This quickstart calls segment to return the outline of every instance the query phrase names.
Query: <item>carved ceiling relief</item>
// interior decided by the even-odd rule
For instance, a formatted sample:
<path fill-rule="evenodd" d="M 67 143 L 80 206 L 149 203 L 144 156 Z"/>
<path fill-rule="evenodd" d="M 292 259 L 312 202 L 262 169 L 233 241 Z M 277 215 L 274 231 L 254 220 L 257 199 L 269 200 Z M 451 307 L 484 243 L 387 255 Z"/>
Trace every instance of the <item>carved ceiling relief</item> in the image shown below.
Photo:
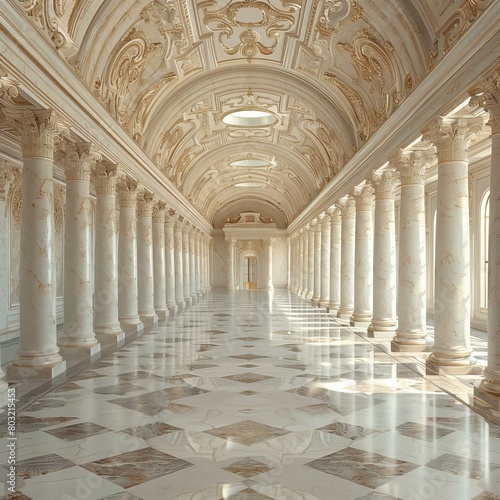
<path fill-rule="evenodd" d="M 206 0 L 198 3 L 198 8 L 203 16 L 203 22 L 208 32 L 217 36 L 216 50 L 220 60 L 235 55 L 245 58 L 249 62 L 258 57 L 277 55 L 279 46 L 283 46 L 281 35 L 292 33 L 296 31 L 297 18 L 301 7 L 302 1 L 278 0 L 261 1 L 257 0 L 238 0 L 230 2 L 223 2 L 216 0 Z"/>

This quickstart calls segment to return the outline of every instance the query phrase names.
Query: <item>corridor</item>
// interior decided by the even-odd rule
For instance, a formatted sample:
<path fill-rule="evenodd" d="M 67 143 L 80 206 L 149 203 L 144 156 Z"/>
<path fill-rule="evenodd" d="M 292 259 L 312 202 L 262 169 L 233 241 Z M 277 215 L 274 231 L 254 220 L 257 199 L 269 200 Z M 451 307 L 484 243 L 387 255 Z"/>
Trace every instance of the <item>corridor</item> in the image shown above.
<path fill-rule="evenodd" d="M 23 493 L 8 498 L 41 500 L 78 499 L 162 500 L 167 499 L 308 499 L 433 499 L 495 499 L 500 491 L 500 429 L 421 376 L 416 363 L 401 363 L 372 339 L 366 339 L 287 291 L 212 291 L 182 314 L 104 358 L 29 405 L 17 415 L 17 490 Z M 2 426 L 1 465 L 7 463 L 6 426 Z"/>

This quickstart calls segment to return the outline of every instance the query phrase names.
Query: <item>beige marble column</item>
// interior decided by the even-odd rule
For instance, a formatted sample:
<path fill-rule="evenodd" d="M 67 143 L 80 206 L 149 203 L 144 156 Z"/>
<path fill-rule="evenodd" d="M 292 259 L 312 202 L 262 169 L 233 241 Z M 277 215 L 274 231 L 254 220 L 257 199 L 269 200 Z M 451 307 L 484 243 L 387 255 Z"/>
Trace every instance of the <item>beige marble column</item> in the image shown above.
<path fill-rule="evenodd" d="M 228 254 L 227 273 L 227 290 L 235 290 L 235 263 L 236 239 L 230 238 L 232 239 L 226 240 Z"/>
<path fill-rule="evenodd" d="M 298 277 L 298 284 L 297 295 L 301 297 L 303 292 L 304 286 L 304 231 L 302 228 L 299 232 L 298 237 L 299 248 L 298 257 L 298 271 L 297 269 Z"/>
<path fill-rule="evenodd" d="M 167 211 L 165 217 L 165 222 L 164 226 L 165 232 L 165 284 L 166 302 L 170 315 L 173 316 L 177 313 L 175 282 L 175 264 L 174 235 L 175 213 L 172 211 Z"/>
<path fill-rule="evenodd" d="M 145 192 L 141 194 L 138 200 L 137 239 L 138 271 L 138 305 L 140 318 L 146 328 L 156 326 L 158 322 L 158 317 L 155 311 L 154 302 L 154 282 L 153 259 L 153 236 L 152 219 L 153 207 L 156 201 L 152 193 Z"/>
<path fill-rule="evenodd" d="M 72 351 L 83 352 L 90 357 L 100 352 L 100 345 L 97 341 L 93 329 L 93 319 L 91 253 L 91 238 L 92 212 L 90 196 L 90 180 L 91 170 L 99 156 L 90 143 L 73 143 L 67 142 L 65 146 L 66 160 L 66 202 L 64 244 L 64 322 L 63 333 L 59 341 L 59 347 L 72 348 L 63 352 L 64 357 Z"/>
<path fill-rule="evenodd" d="M 488 273 L 488 320 L 487 324 L 488 340 L 487 350 L 488 354 L 487 363 L 481 383 L 476 387 L 474 393 L 476 398 L 487 403 L 497 411 L 500 411 L 500 69 L 491 77 L 487 78 L 473 94 L 472 103 L 477 103 L 489 112 L 491 131 L 491 162 L 489 224 Z"/>
<path fill-rule="evenodd" d="M 174 253 L 175 275 L 175 299 L 179 312 L 185 307 L 184 294 L 184 276 L 183 253 L 183 231 L 184 219 L 180 216 L 177 215 L 175 219 L 174 228 Z"/>
<path fill-rule="evenodd" d="M 202 293 L 205 293 L 207 290 L 207 236 L 205 233 L 201 233 L 200 238 L 201 261 L 200 276 L 200 284 Z"/>
<path fill-rule="evenodd" d="M 468 156 L 467 149 L 471 136 L 482 128 L 482 121 L 473 120 L 441 118 L 425 131 L 424 137 L 430 139 L 436 147 L 438 162 L 437 212 L 436 221 L 434 327 L 434 345 L 426 365 L 428 373 L 442 372 L 467 373 L 474 362 L 470 340 L 470 266 Z"/>
<path fill-rule="evenodd" d="M 213 246 L 214 245 L 212 237 L 208 237 L 207 250 L 207 290 L 211 290 L 212 289 L 213 277 Z"/>
<path fill-rule="evenodd" d="M 374 176 L 375 204 L 374 237 L 373 254 L 373 316 L 368 331 L 368 336 L 373 337 L 376 332 L 395 332 L 397 324 L 396 313 L 396 253 L 395 230 L 395 193 L 396 179 L 394 173 L 390 171 Z"/>
<path fill-rule="evenodd" d="M 342 226 L 341 211 L 339 207 L 335 206 L 331 211 L 330 218 L 330 277 L 329 282 L 330 286 L 328 312 L 337 315 L 340 306 L 341 288 L 341 228 Z"/>
<path fill-rule="evenodd" d="M 317 219 L 314 219 L 311 223 L 308 232 L 308 251 L 307 258 L 308 256 L 307 267 L 307 293 L 305 297 L 306 300 L 312 300 L 314 296 L 314 288 L 315 278 L 314 274 L 315 258 L 315 235 L 316 229 Z"/>
<path fill-rule="evenodd" d="M 399 223 L 398 238 L 399 236 L 397 300 L 398 324 L 395 336 L 391 344 L 391 351 L 423 351 L 426 347 L 426 257 L 424 167 L 430 158 L 421 151 L 414 151 L 399 157 L 397 168 L 399 172 L 401 185 L 400 192 Z"/>
<path fill-rule="evenodd" d="M 119 276 L 118 299 L 118 315 L 121 326 L 127 330 L 133 330 L 137 332 L 143 329 L 143 324 L 139 317 L 138 306 L 137 263 L 137 200 L 140 189 L 136 180 L 127 176 L 120 179 L 118 183 L 118 196 L 120 208 L 118 254 L 118 272 Z"/>
<path fill-rule="evenodd" d="M 368 326 L 373 315 L 372 309 L 373 291 L 373 202 L 374 199 L 373 190 L 372 185 L 365 185 L 354 193 L 356 208 L 355 231 L 355 261 L 354 284 L 354 310 L 350 320 L 351 326 Z"/>
<path fill-rule="evenodd" d="M 192 305 L 190 273 L 191 274 L 190 269 L 191 265 L 190 254 L 189 233 L 191 229 L 191 224 L 186 220 L 183 227 L 182 238 L 182 258 L 183 273 L 184 295 L 184 300 L 187 306 Z"/>
<path fill-rule="evenodd" d="M 165 274 L 165 217 L 166 207 L 165 203 L 160 201 L 155 204 L 153 208 L 153 217 L 152 221 L 153 237 L 153 258 L 154 280 L 154 308 L 159 321 L 163 321 L 167 318 L 168 310 L 166 301 Z"/>
<path fill-rule="evenodd" d="M 117 343 L 123 341 L 124 335 L 118 317 L 118 265 L 116 197 L 116 186 L 118 171 L 116 164 L 102 162 L 96 164 L 95 172 L 96 206 L 95 253 L 95 274 L 94 307 L 95 312 L 94 325 L 94 330 L 96 334 L 108 339 L 112 339 Z"/>
<path fill-rule="evenodd" d="M 54 145 L 62 129 L 59 119 L 55 113 L 49 110 L 29 110 L 10 108 L 4 110 L 8 123 L 21 137 L 21 143 L 23 159 L 22 182 L 22 196 L 20 264 L 20 336 L 17 357 L 6 369 L 7 380 L 12 381 L 25 378 L 51 378 L 65 372 L 65 363 L 59 353 L 56 334 L 56 290 L 54 257 L 55 251 L 55 239 L 53 193 L 53 173 Z"/>
<path fill-rule="evenodd" d="M 291 265 L 292 253 L 291 238 L 287 237 L 286 241 L 287 245 L 287 290 L 291 290 L 292 286 Z"/>
<path fill-rule="evenodd" d="M 320 215 L 315 224 L 314 229 L 314 263 L 313 270 L 314 274 L 313 295 L 311 301 L 313 305 L 318 306 L 319 304 L 321 293 L 321 272 L 322 266 L 321 262 L 322 252 L 322 221 L 324 216 Z"/>
<path fill-rule="evenodd" d="M 341 297 L 340 306 L 337 315 L 340 319 L 346 320 L 350 320 L 352 314 L 354 310 L 354 249 L 355 227 L 355 220 L 356 210 L 354 198 L 349 198 L 341 205 L 342 215 L 341 242 Z"/>
<path fill-rule="evenodd" d="M 265 288 L 270 290 L 274 289 L 273 282 L 273 250 L 274 238 L 269 238 L 264 240 L 265 259 L 266 261 L 265 268 L 266 272 L 265 281 Z"/>
<path fill-rule="evenodd" d="M 319 306 L 327 308 L 330 302 L 330 256 L 331 234 L 331 221 L 330 214 L 325 214 L 322 220 L 321 225 L 321 291 L 319 303 Z"/>

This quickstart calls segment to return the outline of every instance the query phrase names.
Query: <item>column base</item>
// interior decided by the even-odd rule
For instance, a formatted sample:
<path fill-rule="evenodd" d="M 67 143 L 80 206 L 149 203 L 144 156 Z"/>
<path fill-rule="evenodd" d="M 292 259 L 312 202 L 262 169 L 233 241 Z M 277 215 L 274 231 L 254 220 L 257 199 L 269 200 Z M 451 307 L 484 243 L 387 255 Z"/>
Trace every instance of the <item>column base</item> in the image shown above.
<path fill-rule="evenodd" d="M 307 292 L 304 297 L 306 301 L 307 300 L 312 300 L 314 295 L 313 292 Z"/>
<path fill-rule="evenodd" d="M 301 288 L 297 288 L 295 292 L 296 295 L 300 296 L 302 294 L 302 290 Z"/>
<path fill-rule="evenodd" d="M 427 349 L 427 343 L 402 343 L 392 339 L 391 344 L 391 352 L 425 352 Z"/>
<path fill-rule="evenodd" d="M 337 315 L 339 311 L 340 305 L 339 303 L 335 303 L 329 302 L 330 303 L 326 306 L 327 308 L 327 312 L 330 314 L 334 314 L 335 316 Z"/>
<path fill-rule="evenodd" d="M 187 307 L 191 306 L 193 302 L 191 296 L 189 296 L 184 298 L 184 302 L 186 306 Z"/>
<path fill-rule="evenodd" d="M 453 375 L 468 374 L 475 364 L 475 360 L 471 355 L 465 358 L 453 359 L 439 359 L 432 353 L 426 361 L 426 375 L 436 375 L 449 374 Z"/>
<path fill-rule="evenodd" d="M 342 320 L 349 321 L 350 321 L 353 312 L 353 308 L 344 308 L 340 307 L 338 313 L 337 312 L 337 317 Z"/>
<path fill-rule="evenodd" d="M 28 366 L 16 365 L 15 362 L 9 364 L 6 368 L 6 379 L 10 382 L 18 382 L 43 379 L 50 380 L 62 375 L 66 372 L 66 361 L 63 360 L 53 365 L 37 366 Z"/>
<path fill-rule="evenodd" d="M 168 311 L 169 313 L 169 317 L 171 318 L 176 316 L 178 309 L 178 308 L 177 304 L 167 304 Z"/>
<path fill-rule="evenodd" d="M 100 357 L 101 347 L 100 343 L 95 342 L 97 343 L 92 346 L 74 346 L 60 345 L 60 353 L 63 359 L 88 358 Z"/>
<path fill-rule="evenodd" d="M 329 302 L 329 300 L 324 299 L 320 299 L 318 305 L 318 307 L 323 308 L 328 308 Z"/>
<path fill-rule="evenodd" d="M 122 329 L 126 334 L 126 335 L 133 334 L 139 334 L 139 332 L 143 331 L 144 327 L 143 323 L 142 322 L 138 316 L 137 319 L 133 321 L 130 321 L 126 319 L 122 322 L 122 320 L 120 320 Z"/>
<path fill-rule="evenodd" d="M 155 314 L 149 313 L 141 315 L 140 313 L 140 318 L 143 324 L 145 329 L 148 328 L 153 328 L 157 326 L 158 326 L 158 316 Z"/>
<path fill-rule="evenodd" d="M 59 339 L 57 343 L 59 348 L 82 349 L 91 349 L 98 345 L 94 332 L 92 332 L 92 339 L 84 340 L 80 340 L 68 338 L 63 336 Z"/>
<path fill-rule="evenodd" d="M 496 411 L 500 411 L 500 394 L 494 394 L 489 392 L 485 390 L 484 385 L 484 380 L 479 385 L 474 386 L 474 405 L 484 406 L 488 406 Z"/>
<path fill-rule="evenodd" d="M 168 317 L 169 313 L 167 308 L 162 308 L 160 309 L 155 309 L 155 312 L 158 317 L 158 322 L 165 322 Z"/>
<path fill-rule="evenodd" d="M 122 331 L 120 324 L 116 324 L 118 325 L 104 326 L 94 326 L 94 332 L 97 338 L 97 335 L 103 335 L 118 336 L 123 333 L 123 329 Z"/>
<path fill-rule="evenodd" d="M 118 331 L 100 333 L 96 331 L 96 337 L 99 342 L 103 344 L 112 345 L 117 348 L 123 346 L 125 342 L 125 334 L 123 330 Z"/>
<path fill-rule="evenodd" d="M 311 298 L 311 302 L 313 306 L 319 306 L 320 297 L 312 295 L 314 296 Z"/>
<path fill-rule="evenodd" d="M 142 325 L 142 323 L 139 316 L 137 315 L 138 316 L 130 317 L 122 317 L 124 318 L 119 317 L 120 326 L 123 328 L 123 326 L 129 326 Z"/>
<path fill-rule="evenodd" d="M 183 312 L 183 311 L 186 307 L 184 300 L 176 300 L 177 313 L 179 314 Z"/>
<path fill-rule="evenodd" d="M 367 333 L 368 338 L 374 338 L 376 333 L 384 334 L 383 333 L 395 334 L 397 326 L 397 323 L 394 321 L 379 321 L 373 322 L 368 326 Z"/>
<path fill-rule="evenodd" d="M 353 313 L 350 318 L 350 326 L 361 327 L 366 327 L 366 328 L 371 324 L 372 314 L 373 313 L 361 313 L 353 312 Z"/>

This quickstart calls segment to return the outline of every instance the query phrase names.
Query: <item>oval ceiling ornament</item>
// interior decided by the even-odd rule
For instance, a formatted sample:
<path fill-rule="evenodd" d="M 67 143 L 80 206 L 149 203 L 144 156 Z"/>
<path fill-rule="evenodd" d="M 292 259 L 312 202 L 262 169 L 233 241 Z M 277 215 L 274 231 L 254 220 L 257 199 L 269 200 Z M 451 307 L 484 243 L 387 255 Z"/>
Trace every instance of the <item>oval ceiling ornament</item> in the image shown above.
<path fill-rule="evenodd" d="M 250 108 L 240 109 L 235 111 L 231 111 L 223 115 L 222 122 L 227 125 L 231 126 L 249 128 L 254 128 L 269 127 L 278 123 L 279 119 L 274 113 L 260 109 Z"/>

